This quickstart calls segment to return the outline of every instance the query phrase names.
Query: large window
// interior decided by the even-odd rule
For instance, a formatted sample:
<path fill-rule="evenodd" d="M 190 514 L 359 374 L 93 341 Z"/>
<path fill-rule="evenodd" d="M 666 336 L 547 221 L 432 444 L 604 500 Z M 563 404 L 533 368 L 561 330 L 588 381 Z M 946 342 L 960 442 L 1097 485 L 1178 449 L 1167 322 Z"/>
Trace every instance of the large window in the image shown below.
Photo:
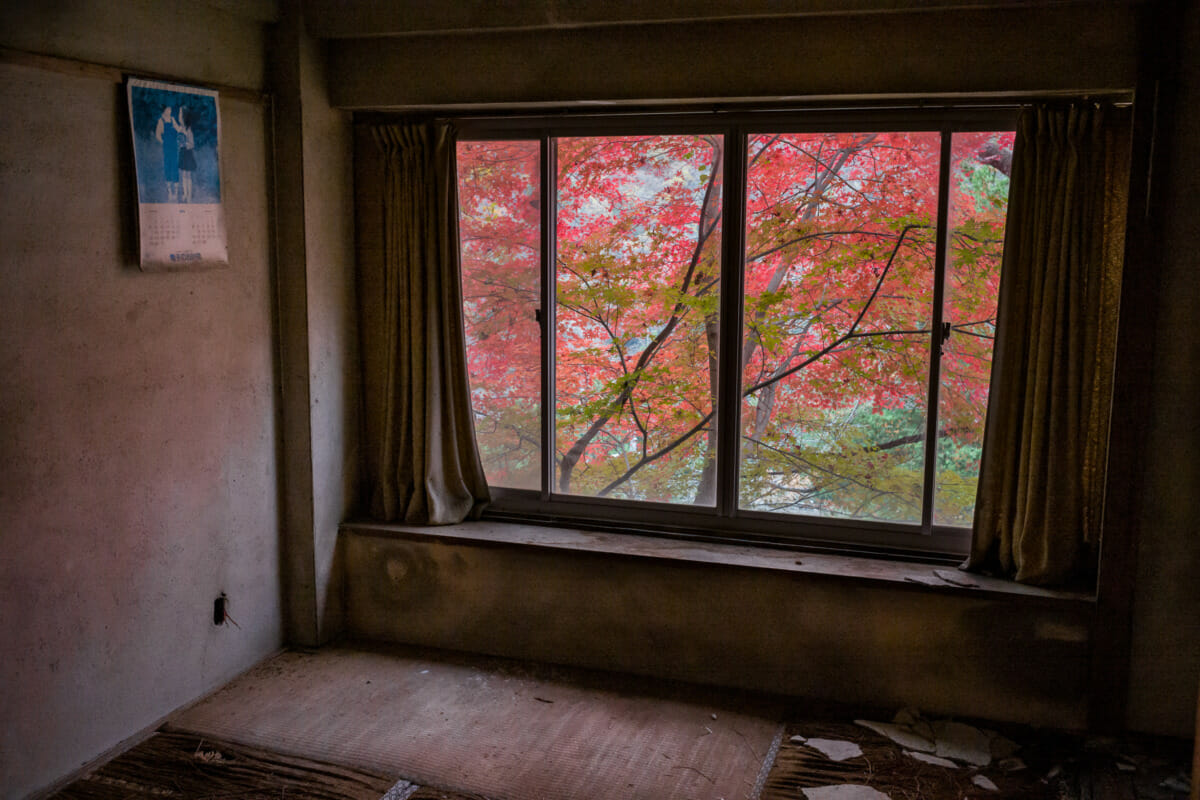
<path fill-rule="evenodd" d="M 964 547 L 972 516 L 987 398 L 1013 135 L 994 119 L 958 125 L 943 118 L 898 130 L 872 124 L 804 131 L 800 126 L 737 122 L 700 129 L 657 122 L 642 129 L 540 127 L 525 138 L 467 133 L 459 143 L 460 220 L 468 358 L 479 450 L 500 509 L 566 517 L 619 520 L 726 536 L 842 541 L 950 552 Z"/>

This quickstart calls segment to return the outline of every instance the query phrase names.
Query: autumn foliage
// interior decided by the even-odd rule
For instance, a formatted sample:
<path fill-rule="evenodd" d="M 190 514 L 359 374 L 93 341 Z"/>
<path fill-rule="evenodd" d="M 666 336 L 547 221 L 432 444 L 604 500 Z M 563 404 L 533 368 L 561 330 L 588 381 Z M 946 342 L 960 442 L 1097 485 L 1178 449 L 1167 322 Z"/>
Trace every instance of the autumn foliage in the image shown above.
<path fill-rule="evenodd" d="M 969 525 L 986 407 L 1012 134 L 954 133 L 951 144 L 949 226 L 943 305 L 949 336 L 934 327 L 936 236 L 941 133 L 753 134 L 746 140 L 745 214 L 728 214 L 722 182 L 726 144 L 719 134 L 554 138 L 555 186 L 540 188 L 538 141 L 464 141 L 459 144 L 460 224 L 468 353 L 479 446 L 492 485 L 534 489 L 540 487 L 540 211 L 546 193 L 554 192 L 554 428 L 552 489 L 560 493 L 704 505 L 715 502 L 721 292 L 739 289 L 721 284 L 722 239 L 731 220 L 743 220 L 739 506 L 746 509 L 906 522 L 921 522 L 930 400 L 931 353 L 939 346 L 933 522 Z"/>

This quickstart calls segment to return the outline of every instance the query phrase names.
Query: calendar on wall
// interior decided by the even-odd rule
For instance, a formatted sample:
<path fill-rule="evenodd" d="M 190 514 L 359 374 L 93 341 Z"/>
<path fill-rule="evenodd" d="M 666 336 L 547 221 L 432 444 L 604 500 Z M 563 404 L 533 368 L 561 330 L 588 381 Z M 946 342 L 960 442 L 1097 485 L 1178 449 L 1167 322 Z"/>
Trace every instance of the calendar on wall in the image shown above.
<path fill-rule="evenodd" d="M 221 192 L 219 103 L 216 91 L 166 82 L 127 78 L 127 90 L 138 195 L 140 262 L 143 269 L 169 269 L 229 264 Z"/>

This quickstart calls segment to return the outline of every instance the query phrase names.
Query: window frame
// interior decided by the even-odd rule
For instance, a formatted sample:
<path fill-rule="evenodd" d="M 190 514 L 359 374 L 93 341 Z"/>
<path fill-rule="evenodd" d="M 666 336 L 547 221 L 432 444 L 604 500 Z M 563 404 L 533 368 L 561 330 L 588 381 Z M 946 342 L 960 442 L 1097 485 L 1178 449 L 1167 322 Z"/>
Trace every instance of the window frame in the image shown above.
<path fill-rule="evenodd" d="M 950 151 L 953 133 L 1015 130 L 1020 104 L 976 106 L 691 110 L 453 118 L 459 141 L 523 140 L 539 142 L 540 219 L 541 441 L 541 487 L 539 491 L 490 486 L 493 501 L 483 514 L 486 518 L 747 544 L 772 545 L 890 557 L 912 557 L 955 564 L 969 551 L 971 529 L 932 523 L 933 458 L 925 458 L 922 519 L 921 524 L 830 518 L 738 509 L 741 366 L 738 362 L 743 332 L 743 280 L 746 156 L 748 138 L 756 133 L 937 132 L 942 136 L 938 184 L 934 297 L 931 318 L 931 344 L 942 319 L 948 238 Z M 557 201 L 554 139 L 562 136 L 720 134 L 725 141 L 721 229 L 721 326 L 717 374 L 739 376 L 739 380 L 719 380 L 717 416 L 717 499 L 711 507 L 563 494 L 555 492 L 554 433 L 555 230 Z M 928 408 L 937 408 L 939 359 L 933 357 L 927 385 Z M 929 413 L 925 424 L 936 435 L 937 413 Z"/>

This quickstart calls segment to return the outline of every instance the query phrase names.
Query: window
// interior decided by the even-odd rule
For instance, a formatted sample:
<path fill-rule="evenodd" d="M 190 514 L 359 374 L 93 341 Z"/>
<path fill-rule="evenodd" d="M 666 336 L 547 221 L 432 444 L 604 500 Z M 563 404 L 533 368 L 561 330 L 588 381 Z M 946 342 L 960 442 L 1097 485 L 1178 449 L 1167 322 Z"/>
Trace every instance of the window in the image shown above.
<path fill-rule="evenodd" d="M 1012 144 L 1009 117 L 963 120 L 853 120 L 853 126 L 823 119 L 805 129 L 803 117 L 759 120 L 720 116 L 708 129 L 689 119 L 512 123 L 494 131 L 466 126 L 458 147 L 464 310 L 477 440 L 500 511 L 657 527 L 725 537 L 841 542 L 949 553 L 964 550 L 972 517 L 986 407 Z"/>

